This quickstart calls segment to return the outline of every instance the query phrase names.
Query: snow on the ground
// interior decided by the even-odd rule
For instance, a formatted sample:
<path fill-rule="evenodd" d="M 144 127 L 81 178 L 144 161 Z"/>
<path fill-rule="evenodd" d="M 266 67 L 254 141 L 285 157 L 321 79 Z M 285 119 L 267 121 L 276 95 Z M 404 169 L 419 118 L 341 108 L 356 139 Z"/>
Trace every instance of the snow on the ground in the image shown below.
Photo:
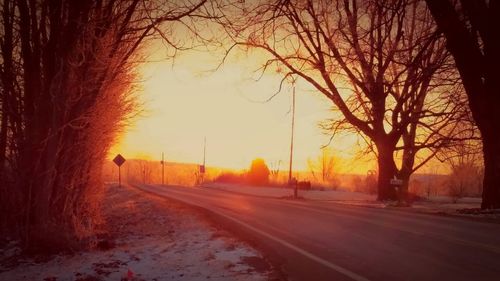
<path fill-rule="evenodd" d="M 16 267 L 9 267 L 7 263 L 1 263 L 11 255 L 18 254 L 16 245 L 11 245 L 9 252 L 0 252 L 0 280 L 77 280 L 81 281 L 102 280 L 268 280 L 275 274 L 274 270 L 265 258 L 255 249 L 236 239 L 207 221 L 202 215 L 178 203 L 139 193 L 129 188 L 111 187 L 105 203 L 105 214 L 108 222 L 111 250 L 94 250 L 67 255 L 56 255 L 45 261 L 38 261 L 32 258 L 21 258 L 15 261 Z"/>
<path fill-rule="evenodd" d="M 467 210 L 479 209 L 481 204 L 481 198 L 469 198 L 471 197 L 458 198 L 454 203 L 452 198 L 447 196 L 433 196 L 428 199 L 414 202 L 410 208 L 403 208 L 409 211 L 414 211 L 426 213 L 430 213 L 456 215 L 470 217 L 480 217 L 497 221 L 500 220 L 500 211 L 487 213 L 481 212 L 468 212 Z M 343 204 L 381 208 L 392 208 L 394 204 L 388 204 L 376 201 L 376 196 L 364 193 L 341 190 L 298 190 L 298 196 L 310 201 L 330 201 Z M 290 198 L 293 194 L 293 189 L 287 188 L 256 186 L 251 186 L 231 184 L 211 183 L 205 183 L 203 187 L 257 196 L 277 198 Z"/>
<path fill-rule="evenodd" d="M 251 195 L 280 198 L 285 198 L 293 195 L 293 189 L 290 188 L 278 187 L 250 186 L 242 185 L 224 184 L 216 183 L 208 183 L 203 185 L 204 187 L 242 193 Z M 322 200 L 329 201 L 327 200 L 346 201 L 375 201 L 376 197 L 377 196 L 358 192 L 353 192 L 341 190 L 302 190 L 298 189 L 298 196 L 310 200 Z"/>

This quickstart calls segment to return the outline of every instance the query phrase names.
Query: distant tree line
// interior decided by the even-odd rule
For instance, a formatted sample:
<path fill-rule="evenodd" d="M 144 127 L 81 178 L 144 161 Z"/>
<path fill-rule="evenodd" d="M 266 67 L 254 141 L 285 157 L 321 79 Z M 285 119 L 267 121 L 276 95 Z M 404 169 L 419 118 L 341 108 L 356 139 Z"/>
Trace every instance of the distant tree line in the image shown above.
<path fill-rule="evenodd" d="M 247 184 L 257 186 L 261 186 L 270 184 L 270 177 L 272 172 L 262 158 L 257 158 L 252 161 L 248 171 L 241 173 L 227 172 L 223 172 L 217 176 L 212 180 L 215 182 L 221 183 L 240 184 Z"/>

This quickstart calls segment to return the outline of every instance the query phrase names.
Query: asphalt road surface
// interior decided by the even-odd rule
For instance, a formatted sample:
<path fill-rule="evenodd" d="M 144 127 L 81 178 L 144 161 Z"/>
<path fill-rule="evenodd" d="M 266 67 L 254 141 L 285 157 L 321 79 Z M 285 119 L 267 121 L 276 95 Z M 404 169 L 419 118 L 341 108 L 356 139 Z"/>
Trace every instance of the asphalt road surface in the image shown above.
<path fill-rule="evenodd" d="M 162 186 L 141 186 L 142 190 L 178 200 L 206 209 L 214 218 L 265 249 L 280 265 L 290 280 L 487 280 L 500 280 L 500 224 L 487 223 L 470 220 L 389 210 L 352 206 L 327 202 L 265 198 L 205 188 Z"/>

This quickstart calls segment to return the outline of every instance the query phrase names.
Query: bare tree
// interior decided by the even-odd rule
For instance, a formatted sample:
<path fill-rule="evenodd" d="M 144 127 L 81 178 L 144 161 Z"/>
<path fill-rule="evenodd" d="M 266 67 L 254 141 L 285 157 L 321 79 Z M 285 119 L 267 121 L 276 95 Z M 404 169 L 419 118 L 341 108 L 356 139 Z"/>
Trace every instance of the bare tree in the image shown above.
<path fill-rule="evenodd" d="M 483 184 L 482 209 L 500 208 L 500 142 L 498 141 L 500 129 L 500 115 L 497 108 L 500 103 L 500 67 L 500 47 L 499 40 L 500 32 L 498 28 L 500 19 L 500 3 L 496 1 L 479 0 L 475 1 L 471 0 L 452 1 L 448 0 L 425 0 L 440 30 L 446 37 L 448 49 L 453 55 L 465 89 L 474 120 L 481 133 L 482 140 L 483 158 L 485 169 Z"/>
<path fill-rule="evenodd" d="M 262 66 L 261 71 L 275 70 L 284 74 L 284 81 L 288 76 L 295 75 L 300 77 L 329 99 L 343 116 L 342 120 L 331 120 L 330 131 L 350 129 L 364 137 L 372 152 L 376 153 L 378 162 L 378 200 L 397 199 L 396 190 L 388 183 L 395 175 L 403 178 L 406 188 L 410 175 L 436 154 L 435 150 L 450 143 L 449 138 L 454 132 L 451 120 L 459 118 L 461 106 L 449 103 L 447 97 L 455 90 L 456 76 L 451 66 L 452 62 L 424 4 L 420 1 L 395 0 L 391 1 L 366 1 L 346 0 L 342 1 L 264 1 L 257 4 L 246 2 L 240 5 L 233 5 L 220 22 L 233 43 L 231 50 L 236 46 L 264 50 L 271 58 Z M 394 154 L 402 150 L 401 164 L 399 169 Z M 419 163 L 415 163 L 416 158 L 422 158 Z"/>
<path fill-rule="evenodd" d="M 274 161 L 270 163 L 270 173 L 274 182 L 274 183 L 278 182 L 278 178 L 280 173 L 280 170 L 281 160 L 277 160 L 279 161 Z"/>
<path fill-rule="evenodd" d="M 332 152 L 329 148 L 325 147 L 321 149 L 321 154 L 315 160 L 311 159 L 307 161 L 309 169 L 314 179 L 318 182 L 322 184 L 327 184 L 331 188 L 335 189 L 339 186 L 339 181 L 335 174 L 336 172 L 335 170 L 338 163 Z"/>
<path fill-rule="evenodd" d="M 457 141 L 457 145 L 441 150 L 438 155 L 438 159 L 449 166 L 450 173 L 445 184 L 449 194 L 455 202 L 460 198 L 466 196 L 476 196 L 482 192 L 482 186 L 481 179 L 484 173 L 484 168 L 481 157 L 481 144 L 479 139 L 464 139 Z M 477 130 L 477 128 L 471 126 L 471 121 L 468 122 L 460 122 L 457 126 L 462 131 L 460 134 L 470 135 L 467 130 L 473 129 Z"/>
<path fill-rule="evenodd" d="M 91 1 L 4 0 L 1 11 L 3 24 L 1 43 L 2 72 L 0 152 L 0 161 L 8 157 L 8 165 L 2 162 L 1 175 L 0 204 L 9 210 L 0 214 L 1 220 L 21 233 L 25 248 L 43 247 L 47 250 L 56 250 L 62 247 L 72 247 L 90 235 L 98 217 L 99 195 L 102 189 L 102 164 L 111 145 L 130 115 L 136 110 L 134 96 L 134 67 L 141 58 L 141 46 L 149 39 L 161 36 L 176 50 L 187 47 L 176 41 L 169 26 L 173 24 L 181 24 L 205 4 L 206 0 L 182 3 L 167 0 L 155 1 L 115 1 L 111 0 Z M 8 185 L 4 185 L 7 171 L 11 180 Z M 9 146 L 4 145 L 4 135 Z"/>

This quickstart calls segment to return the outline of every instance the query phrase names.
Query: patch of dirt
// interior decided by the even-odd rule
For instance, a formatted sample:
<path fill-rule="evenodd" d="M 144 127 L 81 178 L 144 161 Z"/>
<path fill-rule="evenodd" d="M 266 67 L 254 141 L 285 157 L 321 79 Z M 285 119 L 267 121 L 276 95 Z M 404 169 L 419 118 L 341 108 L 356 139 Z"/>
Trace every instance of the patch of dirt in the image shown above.
<path fill-rule="evenodd" d="M 268 262 L 260 257 L 256 256 L 245 256 L 241 258 L 242 262 L 248 265 L 249 265 L 258 272 L 264 273 L 269 271 L 272 269 L 271 268 Z"/>
<path fill-rule="evenodd" d="M 94 272 L 100 275 L 108 276 L 112 273 L 118 271 L 121 267 L 126 265 L 128 263 L 117 260 L 113 260 L 115 261 L 105 262 L 107 263 L 100 262 L 92 264 Z"/>

